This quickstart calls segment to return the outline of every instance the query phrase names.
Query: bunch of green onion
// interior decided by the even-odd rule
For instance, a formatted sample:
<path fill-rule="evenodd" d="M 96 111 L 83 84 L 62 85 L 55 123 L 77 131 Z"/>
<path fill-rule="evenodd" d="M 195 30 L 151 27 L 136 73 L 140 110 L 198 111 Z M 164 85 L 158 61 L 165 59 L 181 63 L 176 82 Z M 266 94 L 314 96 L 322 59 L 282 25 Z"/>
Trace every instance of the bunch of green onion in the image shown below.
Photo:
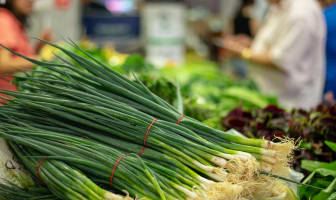
<path fill-rule="evenodd" d="M 81 172 L 72 168 L 65 163 L 61 161 L 55 160 L 48 160 L 45 158 L 41 158 L 39 153 L 31 149 L 20 146 L 10 143 L 11 147 L 18 157 L 23 164 L 30 170 L 32 174 L 36 174 L 39 180 L 42 183 L 47 185 L 49 190 L 56 196 L 61 199 L 66 200 L 74 199 L 83 200 L 102 200 L 123 199 L 123 197 L 116 195 L 101 188 L 94 183 Z"/>
<path fill-rule="evenodd" d="M 31 75 L 21 76 L 17 78 L 23 92 L 1 91 L 3 93 L 13 97 L 6 106 L 0 107 L 0 116 L 6 120 L 2 121 L 0 136 L 13 143 L 22 145 L 29 149 L 24 153 L 52 159 L 49 165 L 60 162 L 80 170 L 96 183 L 109 184 L 109 178 L 118 159 L 127 154 L 118 166 L 112 188 L 120 192 L 126 190 L 131 196 L 146 199 L 196 199 L 205 194 L 217 182 L 227 182 L 232 174 L 248 178 L 241 181 L 251 181 L 248 179 L 257 174 L 259 169 L 273 173 L 286 174 L 287 157 L 291 151 L 291 143 L 278 144 L 260 139 L 249 139 L 234 134 L 213 129 L 189 117 L 185 116 L 172 106 L 151 92 L 139 81 L 132 81 L 112 70 L 88 54 L 91 59 L 84 58 L 58 46 L 50 43 L 82 67 L 80 69 L 61 57 L 57 63 L 48 63 L 25 58 L 38 65 L 44 67 L 44 70 L 36 70 Z M 58 188 L 51 191 L 55 194 L 63 189 Z M 52 181 L 48 186 L 52 187 L 56 184 Z M 73 44 L 79 50 L 86 54 L 81 48 Z"/>
<path fill-rule="evenodd" d="M 12 141 L 16 143 L 40 152 L 29 151 L 22 148 L 18 149 L 14 144 L 13 148 L 23 162 L 35 174 L 39 161 L 43 158 L 47 158 L 41 169 L 41 180 L 47 180 L 51 179 L 69 167 L 59 161 L 70 162 L 72 166 L 78 168 L 98 183 L 108 185 L 112 168 L 118 157 L 120 158 L 122 154 L 113 148 L 88 139 L 72 136 L 31 127 L 30 125 L 20 122 L 22 128 L 14 125 L 16 122 L 12 121 L 12 123 L 3 124 L 3 128 L 6 133 L 0 132 L 0 135 L 8 141 Z M 120 191 L 127 190 L 132 196 L 136 196 L 142 199 L 195 199 L 202 193 L 206 193 L 214 183 L 214 182 L 199 175 L 181 163 L 171 158 L 162 156 L 159 152 L 149 151 L 151 153 L 150 157 L 155 158 L 165 157 L 156 161 L 146 158 L 142 161 L 131 154 L 120 162 L 116 171 L 113 183 L 113 187 Z M 104 191 L 97 187 L 84 177 L 80 177 L 87 183 L 81 184 L 76 181 L 67 179 L 63 180 L 65 176 L 63 175 L 57 183 L 62 182 L 66 184 L 57 185 L 61 188 L 55 188 L 53 181 L 45 182 L 51 191 L 59 196 L 58 191 L 62 191 L 73 185 L 78 186 L 73 189 L 82 190 L 80 194 L 86 194 L 90 195 L 93 191 L 98 191 L 106 199 L 110 199 L 111 194 Z M 56 170 L 55 167 L 59 167 L 59 170 L 50 174 L 46 172 L 53 163 L 55 166 L 51 169 Z M 79 174 L 76 170 L 69 169 L 69 173 Z M 68 194 L 61 199 L 71 199 Z M 35 156 L 32 158 L 25 158 L 22 154 L 29 156 Z M 85 189 L 85 185 L 91 187 Z M 72 195 L 72 189 L 68 192 Z M 52 176 L 45 176 L 46 173 Z M 175 169 L 171 167 L 175 165 Z M 88 199 L 96 199 L 92 197 Z M 39 157 L 39 159 L 34 158 Z"/>

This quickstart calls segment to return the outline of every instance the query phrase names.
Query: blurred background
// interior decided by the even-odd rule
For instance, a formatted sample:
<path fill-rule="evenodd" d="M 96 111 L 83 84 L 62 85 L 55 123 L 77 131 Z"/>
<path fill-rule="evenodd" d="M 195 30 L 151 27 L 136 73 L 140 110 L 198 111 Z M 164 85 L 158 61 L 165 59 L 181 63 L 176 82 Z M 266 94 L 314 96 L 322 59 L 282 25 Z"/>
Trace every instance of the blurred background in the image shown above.
<path fill-rule="evenodd" d="M 111 45 L 117 49 L 120 53 L 131 53 L 138 52 L 147 56 L 147 58 L 157 66 L 163 66 L 169 64 L 175 64 L 180 65 L 184 62 L 186 53 L 193 52 L 198 56 L 213 60 L 218 62 L 218 49 L 214 44 L 213 39 L 220 36 L 222 34 L 231 32 L 233 20 L 239 11 L 242 1 L 236 0 L 213 0 L 209 1 L 197 0 L 174 1 L 137 0 L 36 0 L 34 5 L 33 12 L 29 20 L 28 33 L 29 36 L 37 36 L 45 30 L 51 29 L 53 34 L 53 41 L 61 41 L 67 39 L 71 39 L 75 41 L 85 40 L 89 40 L 99 45 Z M 268 10 L 268 3 L 264 0 L 257 0 L 251 9 L 251 17 L 261 24 Z"/>

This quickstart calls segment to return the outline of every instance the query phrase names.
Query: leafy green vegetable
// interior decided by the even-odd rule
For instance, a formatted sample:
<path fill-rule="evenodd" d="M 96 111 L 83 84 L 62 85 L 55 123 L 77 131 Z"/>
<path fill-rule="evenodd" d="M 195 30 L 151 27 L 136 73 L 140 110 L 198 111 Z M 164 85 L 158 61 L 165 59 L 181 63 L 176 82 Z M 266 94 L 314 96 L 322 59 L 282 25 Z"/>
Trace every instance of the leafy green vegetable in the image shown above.
<path fill-rule="evenodd" d="M 309 110 L 294 109 L 291 111 L 287 111 L 283 108 L 272 105 L 266 107 L 262 109 L 256 109 L 252 111 L 248 111 L 240 106 L 234 109 L 222 119 L 222 123 L 224 130 L 228 130 L 234 128 L 249 137 L 258 138 L 266 138 L 270 140 L 275 140 L 279 137 L 288 137 L 302 140 L 300 147 L 303 151 L 296 151 L 294 159 L 294 168 L 297 170 L 305 169 L 305 161 L 301 167 L 301 160 L 316 160 L 328 163 L 333 162 L 336 158 L 336 152 L 331 151 L 331 149 L 335 148 L 335 143 L 329 141 L 335 141 L 336 121 L 336 103 L 332 105 L 320 105 L 313 109 Z"/>
<path fill-rule="evenodd" d="M 319 168 L 324 167 L 322 166 L 329 164 L 325 162 L 316 161 L 308 160 L 304 160 L 301 162 L 301 166 L 303 169 L 307 169 L 306 170 L 311 172 Z"/>
<path fill-rule="evenodd" d="M 336 143 L 329 141 L 325 141 L 325 144 L 335 152 L 336 152 Z"/>
<path fill-rule="evenodd" d="M 137 54 L 136 54 L 129 56 L 123 64 L 122 63 L 121 69 L 123 73 L 127 74 L 137 72 L 151 72 L 155 70 L 155 67 L 144 59 L 141 55 Z"/>
<path fill-rule="evenodd" d="M 326 188 L 321 190 L 301 185 L 299 189 L 299 194 L 302 200 L 306 200 L 304 199 L 320 200 L 324 199 L 328 200 L 332 200 L 336 199 L 336 161 L 329 163 L 316 161 L 304 160 L 302 162 L 302 168 L 312 172 L 302 183 L 306 183 L 310 182 L 311 185 L 319 187 Z M 328 141 L 324 142 L 331 148 L 333 148 L 335 143 Z"/>
<path fill-rule="evenodd" d="M 336 192 L 335 192 L 331 194 L 327 200 L 335 200 L 336 198 Z"/>
<path fill-rule="evenodd" d="M 172 105 L 176 103 L 177 97 L 177 88 L 173 82 L 162 76 L 153 73 L 149 74 L 144 73 L 140 73 L 138 76 L 139 80 L 152 92 L 158 96 L 165 100 Z"/>

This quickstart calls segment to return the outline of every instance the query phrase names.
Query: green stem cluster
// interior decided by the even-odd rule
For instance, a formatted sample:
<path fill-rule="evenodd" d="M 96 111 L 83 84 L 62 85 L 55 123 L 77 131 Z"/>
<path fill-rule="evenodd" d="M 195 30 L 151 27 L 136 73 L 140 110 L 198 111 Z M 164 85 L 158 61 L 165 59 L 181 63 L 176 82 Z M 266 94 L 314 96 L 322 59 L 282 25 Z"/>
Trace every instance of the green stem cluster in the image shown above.
<path fill-rule="evenodd" d="M 134 82 L 109 68 L 81 49 L 77 45 L 72 44 L 91 59 L 84 58 L 56 45 L 48 43 L 60 50 L 82 67 L 80 69 L 60 56 L 58 63 L 49 63 L 35 60 L 16 54 L 44 68 L 44 70 L 35 70 L 32 74 L 18 77 L 19 83 L 23 92 L 1 91 L 3 93 L 13 97 L 7 106 L 0 107 L 0 115 L 2 119 L 0 130 L 0 136 L 13 143 L 14 150 L 19 144 L 25 148 L 16 149 L 18 154 L 42 157 L 47 157 L 48 161 L 42 171 L 42 175 L 51 191 L 57 195 L 68 194 L 73 197 L 93 199 L 105 192 L 94 186 L 93 182 L 109 185 L 112 172 L 118 159 L 125 154 L 127 155 L 116 168 L 112 188 L 120 192 L 126 190 L 134 197 L 149 199 L 165 199 L 169 200 L 193 198 L 197 195 L 194 188 L 201 189 L 216 181 L 224 181 L 229 172 L 225 170 L 228 162 L 234 159 L 245 161 L 250 160 L 252 155 L 261 160 L 274 164 L 277 156 L 275 151 L 267 148 L 270 142 L 259 139 L 250 139 L 213 129 L 187 116 L 182 119 L 182 114 L 172 106 L 151 92 L 138 80 Z M 29 169 L 35 168 L 37 159 L 20 157 Z M 54 172 L 60 178 L 65 180 L 69 187 L 63 185 L 51 176 Z M 87 179 L 75 170 L 64 170 L 73 167 L 78 169 L 91 178 Z M 143 147 L 147 148 L 142 155 L 142 159 L 136 155 Z M 78 187 L 73 186 L 76 182 Z"/>

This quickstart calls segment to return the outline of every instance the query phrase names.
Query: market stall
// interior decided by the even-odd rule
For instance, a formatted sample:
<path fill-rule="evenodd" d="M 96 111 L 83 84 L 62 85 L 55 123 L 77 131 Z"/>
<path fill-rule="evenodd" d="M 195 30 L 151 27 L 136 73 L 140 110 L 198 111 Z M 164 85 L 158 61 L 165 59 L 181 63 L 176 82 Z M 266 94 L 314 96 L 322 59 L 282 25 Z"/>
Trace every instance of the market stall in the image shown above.
<path fill-rule="evenodd" d="M 241 82 L 224 76 L 219 79 L 218 69 L 203 60 L 194 61 L 189 66 L 156 70 L 139 55 L 131 55 L 121 64 L 112 66 L 102 62 L 98 47 L 95 55 L 89 53 L 73 43 L 64 48 L 53 44 L 55 51 L 50 61 L 39 61 L 26 58 L 38 66 L 30 73 L 22 73 L 16 76 L 16 84 L 20 92 L 1 91 L 13 99 L 5 99 L 9 104 L 0 107 L 2 119 L 0 135 L 5 139 L 21 165 L 29 172 L 16 177 L 26 177 L 20 180 L 14 177 L 0 185 L 0 195 L 8 199 L 36 198 L 41 199 L 123 199 L 131 198 L 154 199 L 296 199 L 295 190 L 303 199 L 309 190 L 318 197 L 331 195 L 333 191 L 333 163 L 304 161 L 295 165 L 314 173 L 301 184 L 290 168 L 293 152 L 298 147 L 300 139 L 283 126 L 282 135 L 277 133 L 270 138 L 259 125 L 253 122 L 253 116 L 259 123 L 262 117 L 281 117 L 285 111 L 275 107 L 264 108 L 269 104 L 277 104 L 276 98 L 259 93 L 256 86 L 249 82 Z M 326 136 L 324 151 L 332 152 L 327 148 L 336 149 L 328 132 L 334 130 L 332 125 L 334 106 L 318 108 L 307 117 L 314 122 L 298 122 L 304 130 L 303 134 L 313 134 L 305 131 L 314 127 L 315 131 Z M 297 120 L 305 118 L 309 113 L 302 111 L 293 111 L 291 116 L 284 114 L 288 119 Z M 317 146 L 309 139 L 305 139 L 299 147 Z M 215 129 L 199 121 L 207 122 L 207 118 L 218 118 L 212 124 Z M 192 88 L 198 82 L 208 88 L 201 91 L 200 87 Z M 322 184 L 319 180 L 321 175 L 327 177 Z M 331 153 L 328 162 L 336 155 Z M 237 105 L 241 109 L 232 111 Z M 300 129 L 296 123 L 291 126 Z M 254 109 L 264 109 L 258 113 Z M 6 167 L 7 171 L 16 170 Z M 239 127 L 242 122 L 245 126 Z"/>

